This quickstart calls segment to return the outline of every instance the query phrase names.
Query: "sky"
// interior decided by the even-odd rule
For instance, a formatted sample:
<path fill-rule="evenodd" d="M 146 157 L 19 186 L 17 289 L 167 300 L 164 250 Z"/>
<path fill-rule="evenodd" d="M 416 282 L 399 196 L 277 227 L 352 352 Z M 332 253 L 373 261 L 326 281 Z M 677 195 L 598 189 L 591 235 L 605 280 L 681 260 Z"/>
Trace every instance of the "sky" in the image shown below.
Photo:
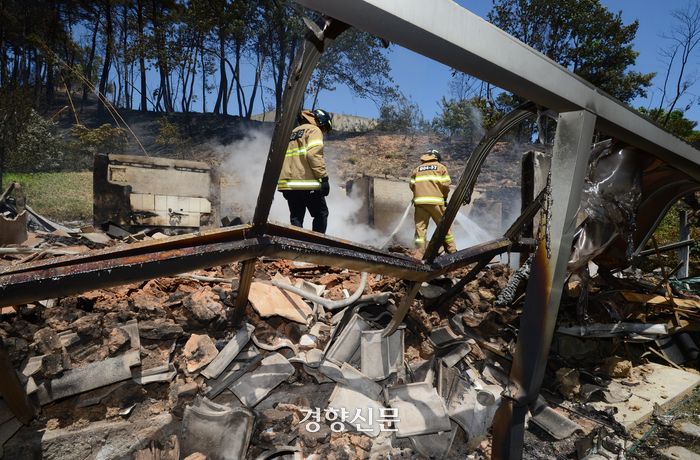
<path fill-rule="evenodd" d="M 665 42 L 660 36 L 672 26 L 671 11 L 681 8 L 686 5 L 688 0 L 602 0 L 603 4 L 614 12 L 621 11 L 625 25 L 637 19 L 640 24 L 633 46 L 639 53 L 634 69 L 643 73 L 658 72 L 652 86 L 660 86 L 661 75 L 664 67 L 659 55 L 659 51 Z M 448 85 L 452 75 L 450 68 L 408 50 L 394 45 L 389 49 L 389 57 L 392 69 L 392 77 L 403 93 L 418 105 L 427 119 L 432 119 L 438 112 L 440 98 L 449 94 Z M 372 101 L 355 98 L 346 88 L 339 88 L 335 91 L 321 93 L 318 106 L 323 107 L 330 111 L 376 118 L 379 109 Z M 456 0 L 459 4 L 485 19 L 492 5 L 492 0 Z M 633 101 L 632 105 L 636 107 L 650 105 L 654 108 L 658 103 L 659 94 L 652 88 L 649 94 L 650 99 Z M 700 121 L 700 109 L 697 105 L 685 114 L 689 118 Z M 700 53 L 696 53 L 695 58 L 696 67 L 700 67 Z"/>

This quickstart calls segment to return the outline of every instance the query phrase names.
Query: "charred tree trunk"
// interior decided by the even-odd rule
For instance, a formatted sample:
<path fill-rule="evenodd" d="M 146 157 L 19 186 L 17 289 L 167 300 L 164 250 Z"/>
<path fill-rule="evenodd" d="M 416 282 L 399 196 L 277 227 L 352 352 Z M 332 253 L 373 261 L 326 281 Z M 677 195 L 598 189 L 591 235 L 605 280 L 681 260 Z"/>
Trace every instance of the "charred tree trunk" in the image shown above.
<path fill-rule="evenodd" d="M 92 82 L 92 78 L 94 61 L 96 46 L 97 34 L 99 26 L 100 18 L 99 10 L 97 10 L 95 16 L 96 14 L 95 22 L 92 34 L 91 43 L 88 59 L 86 65 L 84 78 L 88 80 L 88 82 Z M 89 86 L 85 81 L 83 84 L 82 98 L 81 111 L 82 109 L 82 105 L 87 101 L 88 97 Z"/>
<path fill-rule="evenodd" d="M 140 85 L 140 103 L 139 110 L 144 112 L 147 111 L 147 92 L 146 75 L 144 49 L 144 35 L 143 12 L 143 4 L 142 0 L 137 0 L 137 23 L 138 29 L 139 51 L 139 63 Z"/>
<path fill-rule="evenodd" d="M 99 84 L 98 91 L 102 95 L 102 99 L 106 101 L 106 94 L 109 77 L 109 72 L 111 65 L 113 46 L 113 38 L 112 9 L 111 0 L 105 0 L 105 26 L 106 44 L 104 62 L 102 73 Z M 105 109 L 104 104 L 98 104 L 98 113 L 103 113 Z"/>

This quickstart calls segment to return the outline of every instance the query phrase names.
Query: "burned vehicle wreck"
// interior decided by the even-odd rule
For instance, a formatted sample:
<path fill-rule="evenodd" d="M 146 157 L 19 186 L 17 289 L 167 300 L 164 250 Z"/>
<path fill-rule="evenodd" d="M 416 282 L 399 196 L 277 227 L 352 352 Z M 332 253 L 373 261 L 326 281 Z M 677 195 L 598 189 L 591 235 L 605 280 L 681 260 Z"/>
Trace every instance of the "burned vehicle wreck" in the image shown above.
<path fill-rule="evenodd" d="M 316 439 L 308 430 L 297 435 L 309 444 L 288 446 L 295 438 L 271 436 L 273 446 L 250 445 L 256 429 L 255 420 L 263 419 L 277 427 L 303 418 L 295 406 L 272 390 L 279 385 L 314 382 L 330 386 L 323 409 L 351 408 L 364 415 L 373 410 L 389 421 L 389 434 L 376 421 L 357 424 L 372 440 L 364 453 L 385 459 L 398 454 L 391 442 L 405 441 L 422 457 L 447 458 L 457 434 L 473 449 L 492 431 L 488 454 L 493 458 L 523 458 L 526 416 L 559 441 L 584 428 L 557 412 L 540 395 L 558 322 L 563 293 L 569 292 L 572 273 L 580 279 L 572 329 L 589 323 L 588 295 L 592 264 L 609 280 L 643 253 L 663 216 L 677 200 L 700 189 L 700 153 L 578 77 L 449 0 L 388 2 L 377 0 L 297 0 L 299 4 L 320 13 L 316 21 L 305 19 L 309 29 L 295 59 L 273 135 L 252 223 L 0 267 L 0 306 L 17 306 L 95 291 L 92 298 L 79 297 L 74 303 L 89 302 L 91 315 L 107 299 L 119 299 L 127 306 L 132 296 L 163 294 L 167 308 L 151 318 L 148 304 L 133 315 L 110 310 L 113 328 L 130 350 L 106 359 L 115 371 L 102 379 L 98 361 L 55 375 L 42 371 L 43 356 L 20 381 L 5 347 L 0 348 L 0 395 L 19 424 L 30 424 L 40 408 L 121 381 L 170 382 L 178 372 L 170 356 L 178 350 L 177 368 L 187 368 L 186 377 L 170 395 L 191 396 L 188 406 L 173 404 L 173 413 L 156 436 L 163 450 L 172 435 L 181 441 L 183 455 L 201 452 L 209 458 L 239 458 L 254 455 L 302 454 L 303 447 L 321 445 L 330 437 Z M 288 140 L 308 83 L 325 50 L 352 25 L 530 99 L 491 128 L 471 153 L 422 259 L 270 222 L 269 215 Z M 450 254 L 439 255 L 440 246 L 463 204 L 470 202 L 478 176 L 493 147 L 518 124 L 546 116 L 557 122 L 552 146 L 541 146 L 528 174 L 532 182 L 523 197 L 521 214 L 502 236 Z M 484 308 L 483 319 L 511 340 L 500 349 L 487 337 L 475 333 L 468 312 L 436 325 L 419 312 L 427 303 L 445 310 L 471 286 L 482 288 L 491 281 L 500 293 L 510 272 L 488 266 L 496 256 L 512 253 L 529 254 L 528 275 L 519 277 L 524 295 L 507 298 L 500 323 Z M 269 315 L 296 321 L 295 330 L 275 322 L 288 335 L 269 344 L 253 334 Z M 700 378 L 673 368 L 678 395 L 700 385 Z M 141 338 L 167 358 L 157 366 L 147 365 Z M 46 356 L 60 355 L 72 340 L 67 328 Z M 336 301 L 323 296 L 322 284 L 347 290 L 347 296 Z M 632 331 L 645 339 L 669 334 L 665 326 Z M 201 333 L 214 318 L 222 324 L 218 342 Z M 179 276 L 216 285 L 217 290 L 191 286 L 181 289 Z M 405 366 L 409 354 L 429 356 L 420 367 Z M 240 401 L 233 406 L 211 400 L 230 392 Z M 600 427 L 625 425 L 609 414 Z M 489 291 L 476 295 L 475 304 L 497 296 Z M 196 324 L 185 344 L 182 325 Z M 431 343 L 427 354 L 420 342 L 410 342 L 417 336 Z M 120 293 L 106 290 L 145 281 Z M 654 408 L 650 396 L 638 390 L 647 407 Z M 650 366 L 649 376 L 670 372 Z M 407 339 L 409 326 L 421 332 Z M 203 275 L 189 272 L 206 269 L 217 271 Z M 295 287 L 284 276 L 300 277 Z M 607 140 L 593 144 L 595 132 Z M 142 449 L 153 438 L 138 439 Z M 167 339 L 168 347 L 158 348 L 156 342 Z M 503 282 L 492 280 L 497 269 Z M 644 299 L 657 296 L 653 288 Z M 305 270 L 314 275 L 302 281 Z"/>

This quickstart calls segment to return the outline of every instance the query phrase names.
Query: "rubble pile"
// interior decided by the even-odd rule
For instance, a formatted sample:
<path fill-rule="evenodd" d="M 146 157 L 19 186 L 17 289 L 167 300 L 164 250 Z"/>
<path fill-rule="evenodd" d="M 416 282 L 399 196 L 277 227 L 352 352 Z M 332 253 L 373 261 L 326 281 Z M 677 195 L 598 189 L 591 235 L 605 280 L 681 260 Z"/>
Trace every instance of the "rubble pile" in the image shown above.
<path fill-rule="evenodd" d="M 498 381 L 481 376 L 484 355 L 478 344 L 450 330 L 446 312 L 413 308 L 406 325 L 387 338 L 381 334 L 403 292 L 403 282 L 393 279 L 280 260 L 259 261 L 242 323 L 236 318 L 234 305 L 238 268 L 229 266 L 170 278 L 162 278 L 3 310 L 0 334 L 31 398 L 42 408 L 33 423 L 13 436 L 20 424 L 4 422 L 4 454 L 11 457 L 29 449 L 45 458 L 84 458 L 87 453 L 110 452 L 109 458 L 157 450 L 162 459 L 199 453 L 211 458 L 250 458 L 286 449 L 311 458 L 379 458 L 413 452 L 435 457 L 437 451 L 470 453 L 486 435 L 501 392 Z M 296 286 L 313 298 L 342 300 L 359 291 L 356 303 L 332 310 L 272 284 Z M 506 269 L 496 264 L 475 282 L 484 298 L 492 298 Z M 445 278 L 423 288 L 440 292 L 453 281 Z M 479 296 L 473 316 L 487 307 Z M 79 439 L 81 452 L 68 452 Z"/>
<path fill-rule="evenodd" d="M 2 309 L 0 332 L 14 369 L 18 369 L 26 389 L 41 410 L 37 418 L 24 429 L 3 404 L 0 424 L 4 453 L 9 459 L 29 451 L 45 458 L 85 458 L 87 452 L 105 458 L 185 458 L 193 453 L 208 458 L 266 458 L 287 455 L 299 458 L 488 458 L 490 453 L 489 429 L 509 380 L 511 354 L 516 344 L 523 286 L 518 287 L 512 304 L 495 302 L 515 272 L 506 265 L 493 263 L 475 277 L 452 303 L 438 301 L 468 269 L 424 284 L 403 325 L 386 338 L 382 334 L 405 290 L 402 280 L 283 260 L 263 259 L 257 263 L 248 305 L 241 316 L 234 307 L 239 267 L 229 266 Z M 542 456 L 571 454 L 582 441 L 629 446 L 631 429 L 619 415 L 654 410 L 653 400 L 674 398 L 672 389 L 658 395 L 669 370 L 679 373 L 672 377 L 690 388 L 700 383 L 700 377 L 684 382 L 692 374 L 679 370 L 683 364 L 694 368 L 698 355 L 693 336 L 685 332 L 696 299 L 659 296 L 649 293 L 650 279 L 631 275 L 615 279 L 626 289 L 613 289 L 598 276 L 585 285 L 571 280 L 565 294 L 542 395 L 531 411 L 528 449 Z M 74 247 L 77 233 L 60 240 L 45 234 L 35 237 L 50 247 Z M 576 323 L 576 306 L 586 290 L 588 324 Z M 3 264 L 16 264 L 19 254 L 4 254 Z M 594 448 L 583 449 L 581 459 Z"/>
<path fill-rule="evenodd" d="M 488 458 L 491 454 L 490 428 L 500 403 L 513 394 L 510 369 L 518 337 L 528 271 L 493 260 L 454 296 L 451 289 L 463 278 L 472 276 L 469 266 L 423 284 L 401 327 L 389 332 L 388 325 L 409 284 L 394 278 L 292 261 L 264 258 L 257 260 L 245 309 L 235 307 L 241 267 L 231 265 L 0 309 L 0 339 L 31 401 L 40 409 L 30 424 L 24 427 L 0 399 L 0 445 L 6 458 L 268 459 Z M 646 274 L 637 269 L 570 276 L 564 292 L 543 385 L 538 399 L 530 405 L 524 458 L 622 458 L 650 453 L 642 443 L 657 426 L 673 427 L 684 440 L 696 429 L 692 417 L 680 418 L 672 412 L 700 383 L 698 322 L 700 311 L 697 280 L 670 280 L 666 268 Z M 106 234 L 91 228 L 71 229 L 29 212 L 25 241 L 0 247 L 0 269 L 40 258 L 59 257 L 93 249 L 165 237 L 156 231 L 130 234 L 114 226 Z M 680 452 L 681 445 L 664 445 L 665 452 Z M 19 216 L 11 205 L 6 217 Z"/>

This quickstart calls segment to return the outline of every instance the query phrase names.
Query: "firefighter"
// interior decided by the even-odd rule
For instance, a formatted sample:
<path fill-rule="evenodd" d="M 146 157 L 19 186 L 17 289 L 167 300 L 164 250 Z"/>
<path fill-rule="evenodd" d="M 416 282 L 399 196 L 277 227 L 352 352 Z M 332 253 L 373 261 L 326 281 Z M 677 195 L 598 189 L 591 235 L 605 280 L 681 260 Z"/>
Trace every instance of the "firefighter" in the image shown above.
<path fill-rule="evenodd" d="M 278 189 L 287 201 L 290 212 L 290 221 L 292 225 L 302 227 L 307 208 L 313 219 L 312 228 L 315 232 L 325 233 L 327 227 L 328 209 L 325 198 L 331 192 L 323 153 L 323 135 L 332 129 L 332 114 L 321 109 L 316 109 L 312 111 L 305 110 L 300 113 L 300 124 L 292 132 L 286 152 L 285 159 L 278 183 Z"/>
<path fill-rule="evenodd" d="M 426 236 L 430 217 L 437 225 L 444 214 L 446 202 L 450 189 L 451 180 L 447 168 L 442 164 L 440 155 L 437 150 L 431 149 L 420 157 L 421 164 L 412 171 L 410 186 L 414 196 L 415 240 L 416 247 L 423 249 L 426 243 Z M 457 250 L 452 232 L 448 232 L 443 242 L 443 247 L 447 253 L 453 253 Z"/>

